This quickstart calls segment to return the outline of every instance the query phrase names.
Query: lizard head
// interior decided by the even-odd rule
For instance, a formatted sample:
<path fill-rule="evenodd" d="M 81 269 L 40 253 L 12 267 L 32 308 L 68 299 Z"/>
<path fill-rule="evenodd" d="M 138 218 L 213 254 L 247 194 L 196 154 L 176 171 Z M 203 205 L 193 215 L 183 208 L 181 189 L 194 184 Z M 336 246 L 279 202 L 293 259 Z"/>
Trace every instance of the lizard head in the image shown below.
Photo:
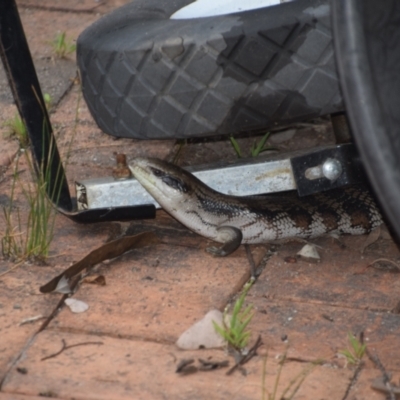
<path fill-rule="evenodd" d="M 192 191 L 191 181 L 196 180 L 190 173 L 168 162 L 153 158 L 145 158 L 140 157 L 132 160 L 129 167 L 133 175 L 138 181 L 154 198 L 160 205 L 168 211 L 170 211 L 171 206 L 177 206 L 182 202 L 186 200 Z"/>

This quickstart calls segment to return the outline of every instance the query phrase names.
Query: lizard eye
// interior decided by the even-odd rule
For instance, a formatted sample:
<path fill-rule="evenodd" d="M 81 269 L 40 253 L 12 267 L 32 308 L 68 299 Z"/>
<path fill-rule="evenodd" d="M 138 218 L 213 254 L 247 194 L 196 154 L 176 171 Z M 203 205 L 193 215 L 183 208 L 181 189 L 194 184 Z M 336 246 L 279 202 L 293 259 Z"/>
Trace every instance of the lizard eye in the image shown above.
<path fill-rule="evenodd" d="M 163 177 L 162 176 L 162 181 L 169 186 L 181 192 L 186 193 L 190 190 L 190 186 L 185 183 L 185 182 L 178 178 L 167 175 Z"/>
<path fill-rule="evenodd" d="M 156 177 L 160 177 L 166 174 L 162 171 L 156 168 L 151 168 L 152 172 Z"/>

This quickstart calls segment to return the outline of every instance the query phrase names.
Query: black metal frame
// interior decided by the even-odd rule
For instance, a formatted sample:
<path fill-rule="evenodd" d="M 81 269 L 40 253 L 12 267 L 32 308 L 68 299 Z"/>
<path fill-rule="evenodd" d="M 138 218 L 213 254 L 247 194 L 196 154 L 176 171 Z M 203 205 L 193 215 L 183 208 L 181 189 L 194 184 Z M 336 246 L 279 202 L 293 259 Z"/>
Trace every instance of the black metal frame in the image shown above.
<path fill-rule="evenodd" d="M 76 211 L 75 203 L 70 194 L 64 169 L 62 164 L 41 90 L 17 8 L 15 0 L 0 0 L 0 54 L 19 113 L 26 126 L 38 174 L 46 172 L 47 192 L 48 196 L 58 211 L 77 222 L 99 222 L 104 221 L 142 219 L 155 217 L 155 209 L 154 205 L 148 205 Z"/>

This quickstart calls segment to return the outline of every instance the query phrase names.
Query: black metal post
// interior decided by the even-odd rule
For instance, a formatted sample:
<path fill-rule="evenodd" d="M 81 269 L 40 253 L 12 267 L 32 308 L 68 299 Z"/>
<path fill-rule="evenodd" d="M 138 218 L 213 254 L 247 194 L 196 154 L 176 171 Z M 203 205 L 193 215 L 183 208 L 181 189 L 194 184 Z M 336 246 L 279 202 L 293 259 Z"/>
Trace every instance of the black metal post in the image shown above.
<path fill-rule="evenodd" d="M 57 206 L 67 211 L 72 211 L 73 207 L 64 171 L 55 142 L 50 121 L 35 70 L 16 5 L 14 0 L 1 0 L 0 5 L 0 52 L 3 63 L 17 107 L 26 127 L 36 163 L 37 172 L 47 171 L 47 192 L 52 202 L 57 202 Z"/>
<path fill-rule="evenodd" d="M 26 126 L 36 164 L 36 170 L 38 174 L 46 174 L 47 192 L 49 198 L 60 212 L 77 222 L 93 222 L 117 220 L 124 220 L 154 218 L 155 214 L 155 205 L 148 205 L 99 209 L 91 209 L 79 212 L 74 210 L 74 205 L 69 190 L 65 173 L 56 144 L 51 125 L 32 59 L 18 12 L 15 0 L 0 0 L 0 54 L 16 104 L 22 119 Z"/>

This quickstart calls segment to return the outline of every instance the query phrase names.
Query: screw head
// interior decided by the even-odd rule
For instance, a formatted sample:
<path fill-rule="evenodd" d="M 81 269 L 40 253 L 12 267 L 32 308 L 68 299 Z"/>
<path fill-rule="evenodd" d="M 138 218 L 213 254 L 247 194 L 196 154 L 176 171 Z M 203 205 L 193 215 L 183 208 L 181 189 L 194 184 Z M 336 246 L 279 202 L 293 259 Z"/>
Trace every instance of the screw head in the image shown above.
<path fill-rule="evenodd" d="M 333 181 L 339 178 L 343 171 L 343 169 L 341 164 L 337 159 L 333 159 L 329 158 L 323 163 L 322 168 L 322 173 L 324 177 L 332 181 Z"/>

